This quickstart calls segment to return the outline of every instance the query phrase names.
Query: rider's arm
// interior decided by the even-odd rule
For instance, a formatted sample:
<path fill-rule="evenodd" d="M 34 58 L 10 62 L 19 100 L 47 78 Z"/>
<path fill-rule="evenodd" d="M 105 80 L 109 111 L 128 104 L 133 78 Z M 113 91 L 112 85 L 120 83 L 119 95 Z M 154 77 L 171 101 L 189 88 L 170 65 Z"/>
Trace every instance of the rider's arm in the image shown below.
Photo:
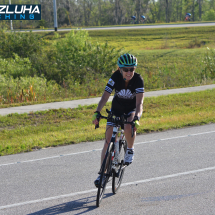
<path fill-rule="evenodd" d="M 105 90 L 103 94 L 99 103 L 96 111 L 99 111 L 100 112 L 108 100 L 110 96 L 110 95 L 115 87 L 115 83 L 117 78 L 117 73 L 114 73 L 109 80 L 105 88 Z"/>
<path fill-rule="evenodd" d="M 135 116 L 138 116 L 140 119 L 141 114 L 142 116 L 143 107 L 144 93 L 140 93 L 136 94 L 136 111 Z"/>
<path fill-rule="evenodd" d="M 99 103 L 96 111 L 99 111 L 100 112 L 108 100 L 110 96 L 110 93 L 106 91 L 104 91 L 104 92 Z"/>

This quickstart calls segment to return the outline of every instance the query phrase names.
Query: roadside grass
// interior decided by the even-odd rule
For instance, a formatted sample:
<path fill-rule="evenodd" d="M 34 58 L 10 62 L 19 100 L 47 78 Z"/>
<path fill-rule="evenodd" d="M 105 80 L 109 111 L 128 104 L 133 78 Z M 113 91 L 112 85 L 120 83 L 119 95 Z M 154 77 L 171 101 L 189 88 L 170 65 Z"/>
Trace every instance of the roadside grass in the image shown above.
<path fill-rule="evenodd" d="M 215 83 L 215 80 L 209 79 L 205 76 L 205 66 L 203 61 L 206 51 L 203 47 L 199 49 L 178 49 L 152 50 L 134 51 L 133 54 L 137 56 L 139 63 L 136 72 L 140 73 L 144 80 L 145 88 L 149 90 L 162 89 L 176 88 L 202 85 L 211 84 Z"/>
<path fill-rule="evenodd" d="M 163 49 L 170 49 L 174 48 L 179 49 L 193 48 L 197 48 L 202 47 L 206 45 L 214 45 L 215 39 L 215 26 L 204 26 L 200 27 L 181 27 L 173 28 L 135 29 L 99 30 L 89 30 L 88 32 L 92 42 L 96 42 L 103 43 L 107 42 L 111 45 L 115 47 L 124 47 L 125 51 L 134 50 L 140 50 Z M 50 40 L 52 41 L 59 40 L 64 37 L 69 31 L 59 31 L 57 33 L 60 37 L 56 37 L 56 32 L 35 32 L 46 40 Z"/>
<path fill-rule="evenodd" d="M 97 105 L 92 105 L 88 106 L 80 106 L 75 109 L 57 109 L 27 114 L 10 114 L 6 116 L 0 116 L 0 156 L 25 152 L 48 147 L 52 147 L 77 143 L 104 139 L 105 128 L 106 124 L 104 119 L 100 123 L 100 128 L 95 130 L 94 126 L 91 119 L 93 113 Z M 149 132 L 166 130 L 169 129 L 181 128 L 186 126 L 206 124 L 215 122 L 215 89 L 192 93 L 178 94 L 148 98 L 145 98 L 143 115 L 140 121 L 140 127 L 138 130 L 138 134 Z M 105 108 L 110 109 L 111 104 L 107 103 L 103 109 L 102 114 L 106 115 Z"/>
<path fill-rule="evenodd" d="M 96 42 L 103 43 L 107 41 L 110 45 L 117 47 L 125 47 L 126 50 L 139 50 L 162 49 L 169 49 L 175 48 L 179 49 L 192 48 L 196 48 L 210 44 L 214 44 L 215 38 L 215 26 L 206 26 L 202 27 L 189 27 L 167 28 L 145 29 L 126 29 L 102 31 L 97 30 L 93 31 L 89 31 L 89 34 L 92 39 L 92 41 Z"/>

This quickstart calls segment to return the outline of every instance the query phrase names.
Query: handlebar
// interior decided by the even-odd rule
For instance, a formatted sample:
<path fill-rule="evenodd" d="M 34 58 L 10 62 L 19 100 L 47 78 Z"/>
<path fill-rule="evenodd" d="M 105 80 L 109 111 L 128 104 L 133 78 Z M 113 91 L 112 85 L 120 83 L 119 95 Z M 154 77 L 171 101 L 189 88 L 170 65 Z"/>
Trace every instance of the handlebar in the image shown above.
<path fill-rule="evenodd" d="M 112 112 L 107 109 L 106 110 L 106 111 L 108 114 L 107 118 L 106 116 L 101 116 L 103 115 L 99 114 L 97 116 L 98 123 L 100 119 L 105 119 L 109 120 L 109 121 L 121 126 L 125 124 L 131 124 L 132 126 L 132 138 L 134 134 L 134 129 L 135 125 L 134 122 L 128 122 L 127 120 L 129 116 L 130 118 L 131 114 L 127 114 L 129 115 L 125 114 L 121 115 L 121 117 L 119 117 L 115 116 L 113 112 Z M 95 129 L 98 128 L 99 128 L 99 122 L 96 126 L 95 124 Z"/>

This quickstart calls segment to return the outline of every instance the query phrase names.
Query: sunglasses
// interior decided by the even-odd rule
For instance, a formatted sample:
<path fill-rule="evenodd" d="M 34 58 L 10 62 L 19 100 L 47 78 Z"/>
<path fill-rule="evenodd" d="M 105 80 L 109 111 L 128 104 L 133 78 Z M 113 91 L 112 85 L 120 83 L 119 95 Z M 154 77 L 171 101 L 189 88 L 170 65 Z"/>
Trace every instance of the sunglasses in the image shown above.
<path fill-rule="evenodd" d="M 136 69 L 134 68 L 133 68 L 127 69 L 129 68 L 123 68 L 124 73 L 125 72 L 129 72 L 128 71 L 132 72 Z"/>

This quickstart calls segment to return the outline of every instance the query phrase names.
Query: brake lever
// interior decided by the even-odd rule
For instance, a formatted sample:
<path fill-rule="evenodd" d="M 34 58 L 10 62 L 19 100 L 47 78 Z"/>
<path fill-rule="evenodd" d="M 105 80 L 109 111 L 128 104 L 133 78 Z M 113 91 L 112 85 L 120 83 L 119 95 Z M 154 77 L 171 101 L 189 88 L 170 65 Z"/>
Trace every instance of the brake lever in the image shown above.
<path fill-rule="evenodd" d="M 100 116 L 98 118 L 97 116 L 98 124 L 95 125 L 95 129 L 98 128 L 99 128 L 99 124 Z"/>

